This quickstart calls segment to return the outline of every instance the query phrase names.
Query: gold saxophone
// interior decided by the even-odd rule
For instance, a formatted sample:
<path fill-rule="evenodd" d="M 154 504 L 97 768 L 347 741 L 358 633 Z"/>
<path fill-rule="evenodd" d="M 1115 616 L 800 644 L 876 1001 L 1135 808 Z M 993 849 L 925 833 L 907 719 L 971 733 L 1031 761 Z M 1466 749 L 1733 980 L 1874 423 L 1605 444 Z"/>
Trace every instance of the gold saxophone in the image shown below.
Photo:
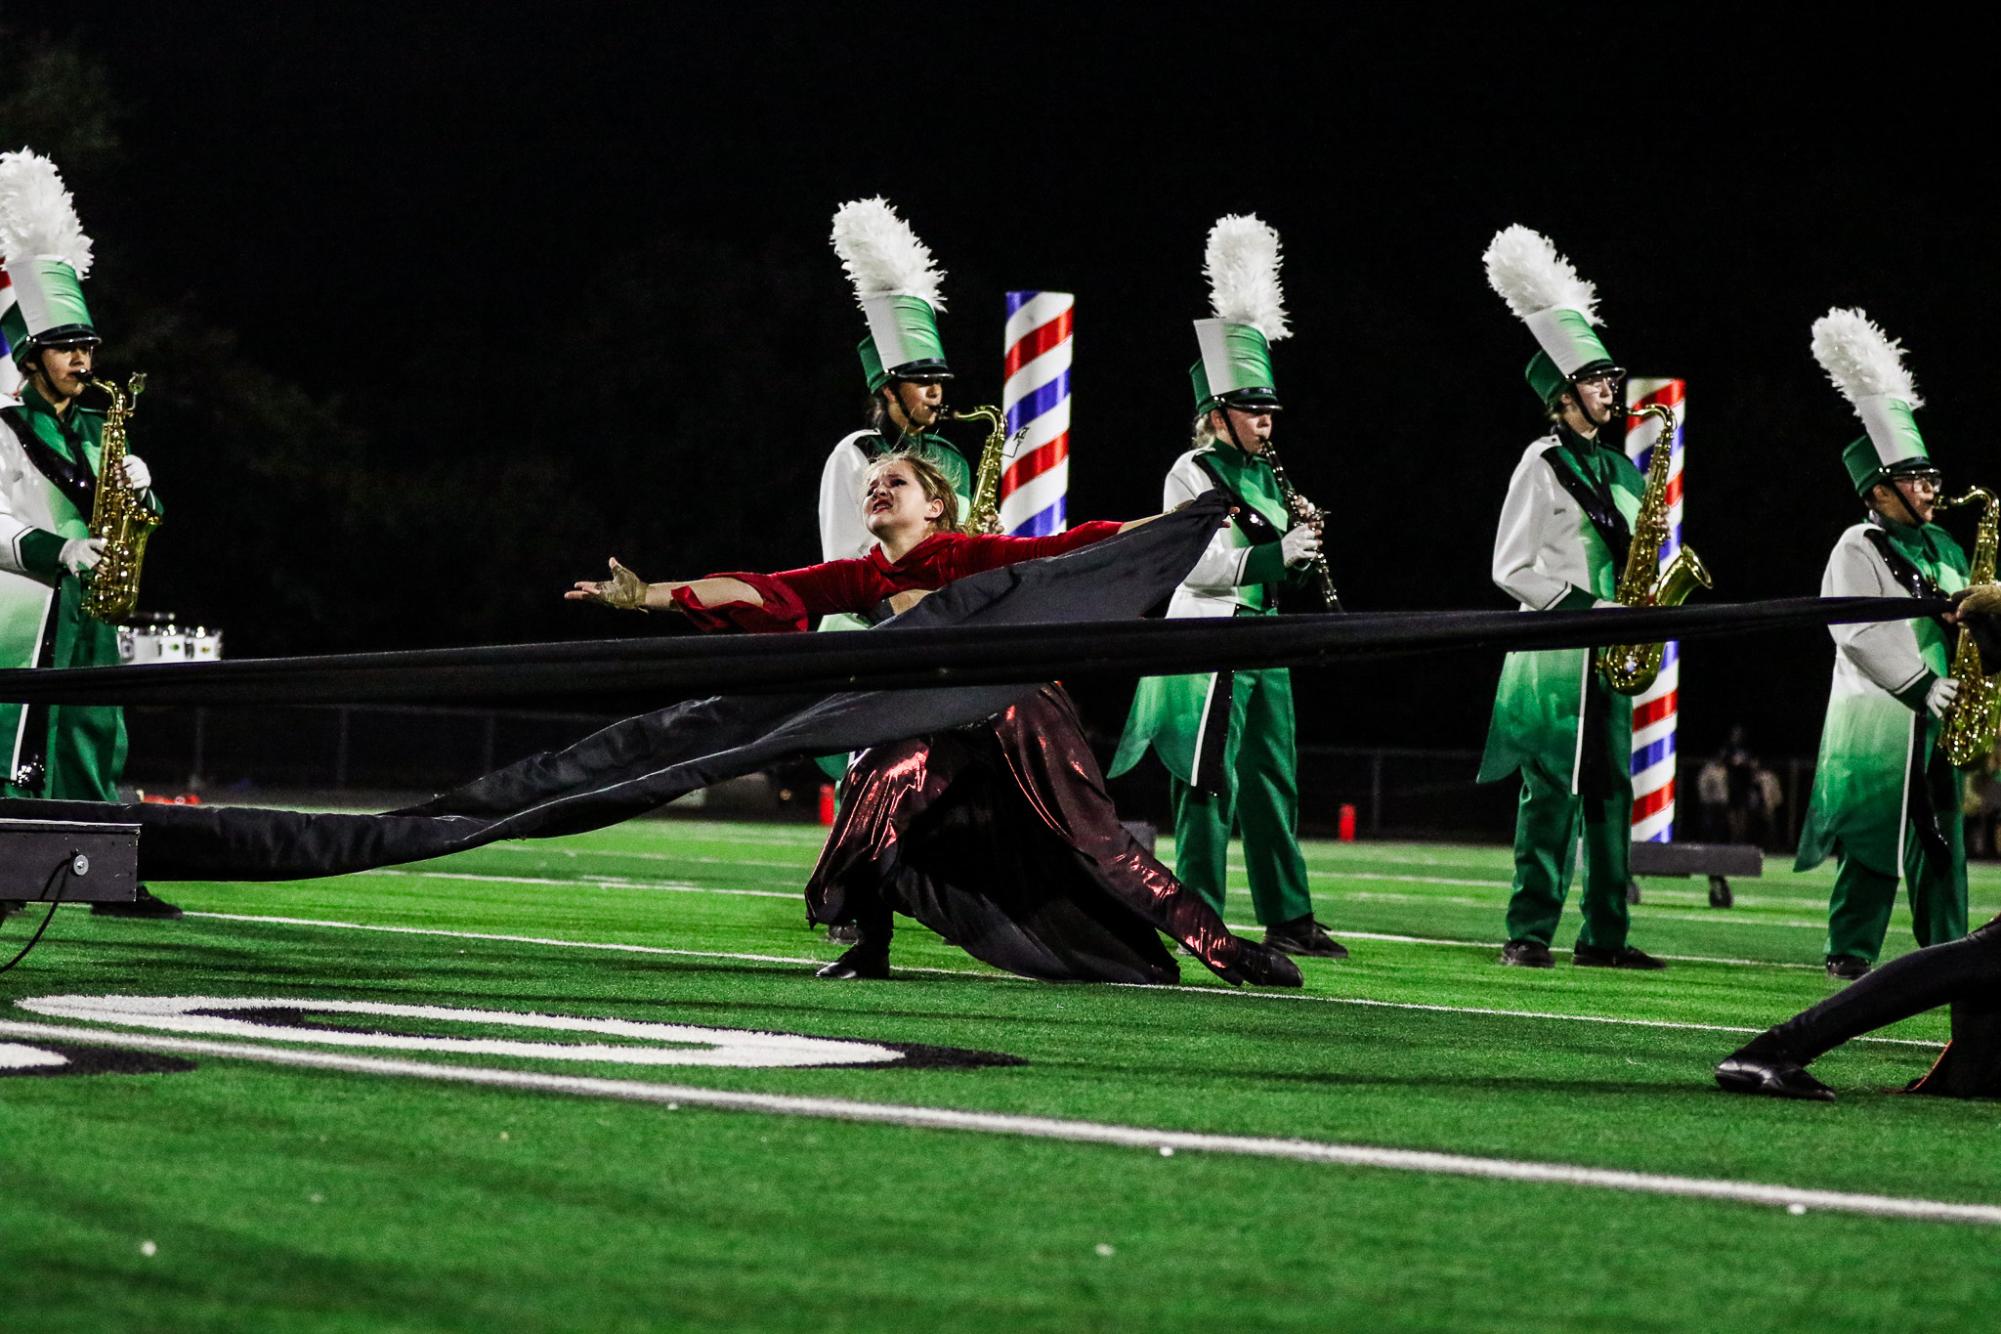
<path fill-rule="evenodd" d="M 1943 719 L 1939 741 L 1951 765 L 1964 768 L 1977 764 L 1993 749 L 1997 738 L 1997 724 L 2001 724 L 2001 699 L 1997 699 L 1997 679 L 1986 674 L 1971 630 L 1960 627 L 1949 674 L 1959 682 L 1959 693 Z M 1962 496 L 1938 502 L 1938 509 L 1954 508 L 1978 502 L 1985 503 L 1978 524 L 1969 580 L 1971 584 L 1990 583 L 1996 578 L 1997 550 L 2001 548 L 2001 501 L 1988 489 L 1976 486 Z"/>
<path fill-rule="evenodd" d="M 90 536 L 104 540 L 102 559 L 88 577 L 82 604 L 83 612 L 101 621 L 117 621 L 131 614 L 136 605 L 146 542 L 161 520 L 125 485 L 126 423 L 145 384 L 143 372 L 132 375 L 127 390 L 94 378 L 87 382 L 111 397 L 102 431 L 98 481 L 89 528 Z"/>
<path fill-rule="evenodd" d="M 1008 435 L 1004 418 L 998 407 L 979 406 L 964 410 L 946 410 L 945 419 L 956 421 L 983 420 L 989 424 L 990 431 L 982 447 L 973 486 L 970 508 L 964 530 L 975 533 L 998 534 L 1003 531 L 1000 520 L 998 491 L 1007 451 Z"/>
<path fill-rule="evenodd" d="M 1658 418 L 1662 429 L 1654 447 L 1627 557 L 1614 600 L 1627 607 L 1663 607 L 1680 605 L 1696 588 L 1713 589 L 1711 576 L 1693 549 L 1681 547 L 1665 570 L 1660 569 L 1660 557 L 1670 536 L 1667 494 L 1674 433 L 1673 411 L 1663 404 L 1650 404 L 1635 410 L 1636 415 L 1652 415 Z M 1610 690 L 1630 697 L 1642 693 L 1656 681 L 1663 663 L 1664 643 L 1608 646 L 1600 649 L 1598 661 Z"/>

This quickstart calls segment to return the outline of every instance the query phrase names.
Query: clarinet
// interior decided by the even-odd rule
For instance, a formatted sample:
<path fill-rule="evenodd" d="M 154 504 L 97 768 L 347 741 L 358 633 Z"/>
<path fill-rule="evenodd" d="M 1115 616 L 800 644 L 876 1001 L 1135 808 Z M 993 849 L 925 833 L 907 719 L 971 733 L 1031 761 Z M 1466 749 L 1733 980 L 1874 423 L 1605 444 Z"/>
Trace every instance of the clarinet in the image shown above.
<path fill-rule="evenodd" d="M 1289 510 L 1299 522 L 1312 524 L 1324 532 L 1324 516 L 1322 511 L 1299 493 L 1293 485 L 1272 441 L 1268 437 L 1264 442 L 1263 457 L 1270 465 L 1281 494 Z M 1310 565 L 1315 579 L 1315 587 L 1327 611 L 1344 611 L 1334 585 L 1324 551 L 1314 557 Z"/>

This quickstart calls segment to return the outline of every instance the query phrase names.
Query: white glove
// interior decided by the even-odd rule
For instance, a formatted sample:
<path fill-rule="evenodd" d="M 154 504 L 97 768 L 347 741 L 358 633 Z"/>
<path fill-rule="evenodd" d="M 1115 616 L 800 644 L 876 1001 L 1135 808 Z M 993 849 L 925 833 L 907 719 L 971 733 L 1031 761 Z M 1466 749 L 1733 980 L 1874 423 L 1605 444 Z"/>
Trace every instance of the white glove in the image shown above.
<path fill-rule="evenodd" d="M 1955 701 L 1960 691 L 1960 683 L 1956 678 L 1944 677 L 1933 682 L 1928 690 L 1925 701 L 1927 709 L 1936 717 L 1942 717 Z"/>
<path fill-rule="evenodd" d="M 71 539 L 65 543 L 59 554 L 59 561 L 63 568 L 72 574 L 79 575 L 96 567 L 102 561 L 105 542 L 103 538 L 87 537 Z"/>
<path fill-rule="evenodd" d="M 150 469 L 139 456 L 127 454 L 124 460 L 124 473 L 129 489 L 135 492 L 142 491 L 148 488 L 151 482 Z"/>
<path fill-rule="evenodd" d="M 1293 569 L 1301 568 L 1311 563 L 1321 553 L 1321 535 L 1312 524 L 1300 524 L 1287 531 L 1281 540 L 1281 549 L 1284 565 Z"/>

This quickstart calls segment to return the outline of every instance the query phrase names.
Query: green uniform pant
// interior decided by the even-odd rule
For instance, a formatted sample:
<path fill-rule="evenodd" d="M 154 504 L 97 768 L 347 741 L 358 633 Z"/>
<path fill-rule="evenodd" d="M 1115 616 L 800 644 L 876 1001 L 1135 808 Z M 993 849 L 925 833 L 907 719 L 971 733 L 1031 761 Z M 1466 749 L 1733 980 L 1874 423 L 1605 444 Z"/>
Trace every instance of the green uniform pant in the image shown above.
<path fill-rule="evenodd" d="M 1584 843 L 1583 926 L 1576 943 L 1593 948 L 1615 950 L 1625 946 L 1629 927 L 1627 898 L 1632 800 L 1631 783 L 1622 766 L 1613 771 L 1611 794 L 1596 800 L 1571 794 L 1569 781 L 1553 777 L 1537 764 L 1527 763 L 1521 769 L 1523 782 L 1514 843 L 1515 875 L 1507 916 L 1508 940 L 1551 944 L 1561 918 L 1580 832 Z"/>
<path fill-rule="evenodd" d="M 1944 865 L 1935 852 L 1928 854 L 1915 833 L 1907 831 L 1904 850 L 1904 878 L 1908 889 L 1914 936 L 1921 947 L 1942 944 L 1965 936 L 1968 925 L 1967 886 L 1963 840 L 1963 817 L 1955 807 L 1938 821 L 1952 856 Z M 1844 955 L 1875 962 L 1881 950 L 1897 894 L 1898 878 L 1867 867 L 1854 857 L 1842 857 L 1831 898 L 1826 956 Z"/>
<path fill-rule="evenodd" d="M 1289 674 L 1285 669 L 1234 672 L 1227 739 L 1220 774 L 1221 792 L 1202 791 L 1176 779 L 1171 784 L 1175 815 L 1177 877 L 1221 914 L 1225 903 L 1227 852 L 1233 827 L 1240 829 L 1257 922 L 1269 926 L 1312 914 L 1306 871 L 1297 838 L 1298 814 L 1295 725 Z"/>

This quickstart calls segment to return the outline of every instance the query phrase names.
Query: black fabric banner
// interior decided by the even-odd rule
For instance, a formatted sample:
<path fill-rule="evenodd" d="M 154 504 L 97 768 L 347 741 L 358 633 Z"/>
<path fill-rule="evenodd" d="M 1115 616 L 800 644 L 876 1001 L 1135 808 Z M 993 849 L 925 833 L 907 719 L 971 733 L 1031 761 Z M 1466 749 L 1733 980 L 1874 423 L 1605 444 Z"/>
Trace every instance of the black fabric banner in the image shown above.
<path fill-rule="evenodd" d="M 1047 679 L 1331 665 L 1347 660 L 1397 655 L 1512 651 L 1744 635 L 1938 615 L 1951 607 L 1938 599 L 1813 597 L 1647 609 L 1524 613 L 1503 610 L 1327 614 L 1155 621 L 1103 620 L 1120 606 L 1111 591 L 1099 607 L 1082 588 L 1068 618 L 1036 612 L 1022 621 L 945 620 L 935 611 L 919 616 L 935 597 L 876 628 L 897 633 L 893 641 L 876 634 L 690 636 L 84 669 L 0 671 L 0 700 L 143 705 L 351 704 L 413 702 L 472 704 L 639 693 L 678 698 L 724 691 L 734 694 L 1031 683 Z M 1070 561 L 1109 545 L 1116 553 L 1166 519 L 1057 560 Z M 977 577 L 1007 581 L 1007 570 Z M 1116 571 L 1118 556 L 1098 558 Z"/>
<path fill-rule="evenodd" d="M 564 750 L 533 756 L 416 807 L 375 815 L 309 813 L 245 808 L 0 800 L 0 817 L 141 824 L 140 874 L 148 879 L 269 880 L 322 876 L 439 856 L 505 838 L 554 836 L 603 827 L 655 808 L 684 793 L 794 757 L 843 752 L 983 720 L 1035 688 L 1032 682 L 920 689 L 725 695 L 696 700 L 613 724 Z M 978 627 L 983 642 L 1003 639 L 1026 622 L 1041 627 L 1109 615 L 1138 616 L 1166 599 L 1206 546 L 1225 507 L 1212 496 L 1160 521 L 1071 553 L 979 574 L 948 585 L 880 629 L 892 649 L 938 626 Z M 871 635 L 779 636 L 773 640 L 881 638 Z"/>

